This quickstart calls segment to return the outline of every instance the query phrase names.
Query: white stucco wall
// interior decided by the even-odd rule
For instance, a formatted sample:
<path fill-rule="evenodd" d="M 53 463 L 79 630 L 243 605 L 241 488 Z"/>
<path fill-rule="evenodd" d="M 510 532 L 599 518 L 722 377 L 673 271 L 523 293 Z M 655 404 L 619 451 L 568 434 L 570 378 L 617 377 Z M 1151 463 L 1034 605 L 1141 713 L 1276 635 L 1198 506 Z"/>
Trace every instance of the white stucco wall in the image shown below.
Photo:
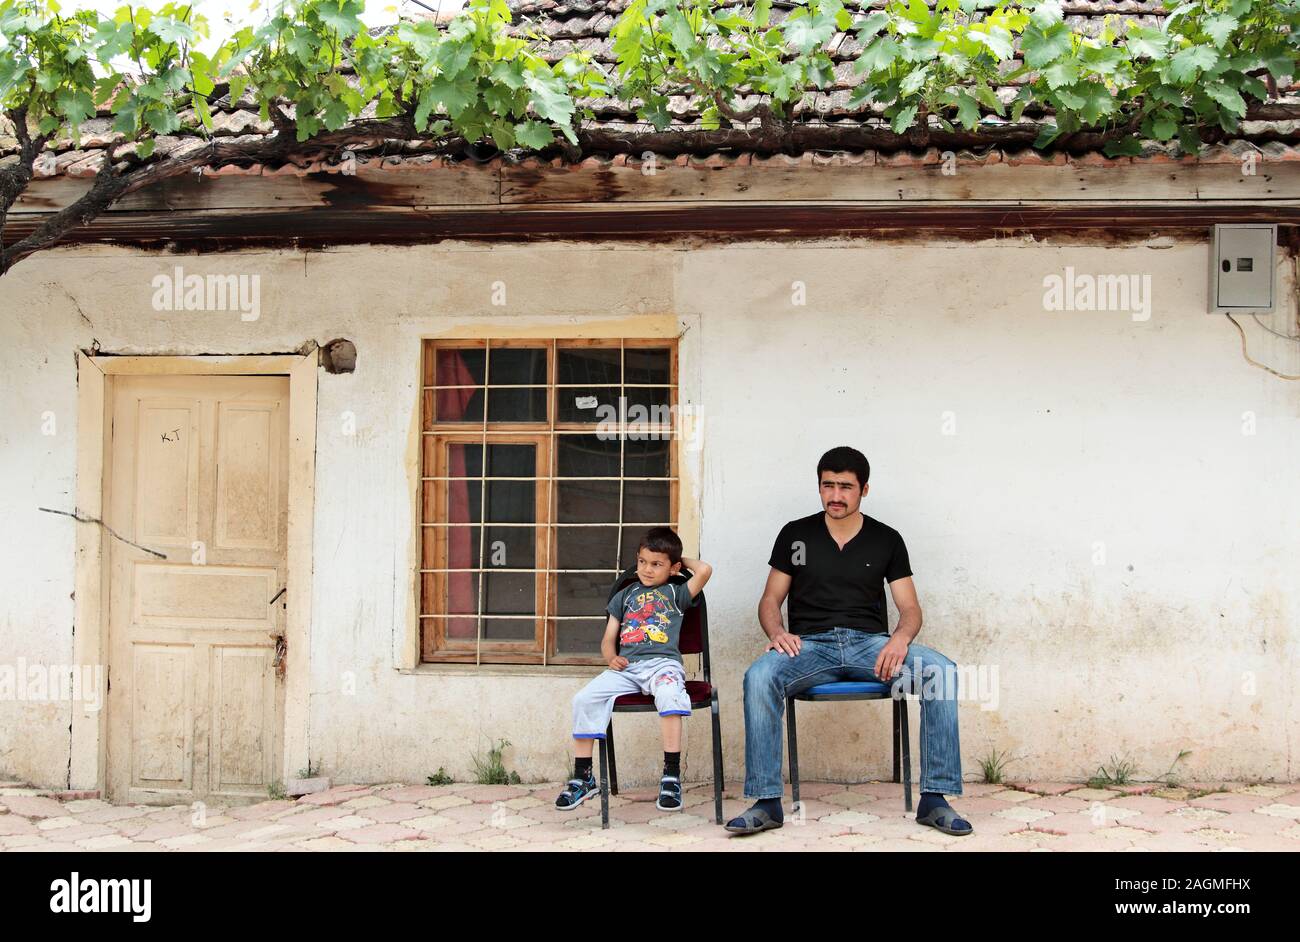
<path fill-rule="evenodd" d="M 1084 778 L 1113 757 L 1131 757 L 1141 775 L 1160 775 L 1183 749 L 1186 778 L 1295 779 L 1300 755 L 1299 497 L 1300 388 L 1246 364 L 1233 325 L 1205 312 L 1208 244 L 1164 241 L 1117 246 L 1011 240 L 981 243 L 844 243 L 720 246 L 460 245 L 182 256 L 83 246 L 32 257 L 0 280 L 0 336 L 6 356 L 1 400 L 0 664 L 71 661 L 74 522 L 38 512 L 37 506 L 71 508 L 76 485 L 76 349 L 180 354 L 274 352 L 346 336 L 360 354 L 354 375 L 320 375 L 309 740 L 312 759 L 337 781 L 420 781 L 440 766 L 462 778 L 491 738 L 511 740 L 506 762 L 528 780 L 561 779 L 568 764 L 568 702 L 589 669 L 395 668 L 407 633 L 413 522 L 406 458 L 417 404 L 419 337 L 473 329 L 489 334 L 536 324 L 579 325 L 654 314 L 679 318 L 684 335 L 682 397 L 701 409 L 706 426 L 694 494 L 700 512 L 700 554 L 717 568 L 708 592 L 729 779 L 743 772 L 742 672 L 762 648 L 755 612 L 773 536 L 784 521 L 816 511 L 815 460 L 830 445 L 855 444 L 874 468 L 865 510 L 903 532 L 926 619 L 920 639 L 958 662 L 997 671 L 996 710 L 963 701 L 961 736 L 967 778 L 991 749 L 1013 752 L 1016 779 Z M 888 775 L 888 709 L 861 704 L 807 706 L 801 713 L 801 755 L 807 779 Z M 68 782 L 70 705 L 0 700 L 0 774 L 52 786 Z M 154 312 L 150 279 L 180 264 L 187 273 L 260 274 L 262 315 Z M 1146 321 L 1122 312 L 1046 312 L 1042 279 L 1069 266 L 1077 272 L 1151 275 L 1153 305 Z M 642 785 L 658 774 L 657 724 L 642 716 L 620 720 L 620 780 Z M 1272 337 L 1244 317 L 1253 358 L 1300 374 L 1300 344 Z M 709 775 L 708 717 L 687 722 L 687 776 Z M 1279 263 L 1280 306 L 1264 323 L 1295 331 L 1295 280 L 1289 260 Z M 491 305 L 494 281 L 506 283 L 508 305 Z M 792 283 L 802 281 L 807 304 L 792 305 Z M 355 414 L 357 434 L 343 435 L 343 412 Z M 54 413 L 56 434 L 41 434 L 44 413 Z"/>

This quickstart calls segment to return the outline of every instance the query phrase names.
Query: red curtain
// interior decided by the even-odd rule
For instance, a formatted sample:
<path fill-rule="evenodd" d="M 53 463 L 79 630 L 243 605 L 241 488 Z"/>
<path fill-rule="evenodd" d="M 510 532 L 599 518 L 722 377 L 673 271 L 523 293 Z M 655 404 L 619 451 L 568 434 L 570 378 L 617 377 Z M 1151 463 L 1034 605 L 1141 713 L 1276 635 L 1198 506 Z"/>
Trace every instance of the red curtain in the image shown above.
<path fill-rule="evenodd" d="M 465 457 L 466 447 L 480 448 L 476 445 L 453 444 L 448 445 L 448 474 L 453 480 L 448 482 L 447 522 L 454 524 L 469 523 L 471 519 Z M 449 530 L 447 568 L 457 569 L 477 568 L 479 542 L 474 528 L 463 526 L 450 526 Z M 476 611 L 477 572 L 447 572 L 447 613 Z M 469 388 L 441 388 L 436 390 L 436 415 L 440 421 L 456 421 L 465 418 L 465 411 L 476 390 Z M 466 387 L 475 382 L 459 350 L 438 350 L 438 383 Z M 448 618 L 447 637 L 460 639 L 477 637 L 476 618 Z"/>

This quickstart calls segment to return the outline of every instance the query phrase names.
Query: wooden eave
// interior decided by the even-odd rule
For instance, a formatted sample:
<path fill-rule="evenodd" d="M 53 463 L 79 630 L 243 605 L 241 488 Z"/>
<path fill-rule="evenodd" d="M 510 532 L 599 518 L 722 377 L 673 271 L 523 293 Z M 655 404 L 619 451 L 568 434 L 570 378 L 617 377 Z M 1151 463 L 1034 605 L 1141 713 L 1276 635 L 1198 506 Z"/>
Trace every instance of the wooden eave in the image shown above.
<path fill-rule="evenodd" d="M 623 157 L 570 164 L 532 160 L 478 164 L 425 157 L 375 159 L 346 168 L 335 166 L 229 168 L 163 184 L 132 194 L 65 239 L 63 243 L 105 243 L 209 251 L 244 247 L 427 243 L 443 240 L 634 240 L 792 238 L 859 235 L 917 239 L 1082 232 L 1119 239 L 1149 236 L 1153 232 L 1201 233 L 1216 222 L 1264 222 L 1300 226 L 1300 150 L 1277 143 L 1259 149 L 1240 142 L 1193 158 L 1157 159 L 999 153 L 945 160 L 936 152 L 902 155 L 847 154 L 757 157 L 662 158 L 651 163 Z M 15 206 L 6 225 L 6 241 L 18 239 L 86 190 L 90 178 L 63 175 L 34 180 Z"/>

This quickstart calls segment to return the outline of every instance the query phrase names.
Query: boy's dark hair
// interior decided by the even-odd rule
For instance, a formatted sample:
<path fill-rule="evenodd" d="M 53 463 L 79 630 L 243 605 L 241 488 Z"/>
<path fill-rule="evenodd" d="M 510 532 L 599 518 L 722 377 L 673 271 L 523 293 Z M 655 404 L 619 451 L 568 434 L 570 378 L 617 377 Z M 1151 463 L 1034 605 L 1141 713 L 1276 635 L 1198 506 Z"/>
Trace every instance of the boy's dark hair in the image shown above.
<path fill-rule="evenodd" d="M 644 534 L 638 545 L 638 552 L 643 549 L 667 555 L 671 564 L 679 563 L 682 557 L 683 545 L 677 534 L 670 527 L 652 527 Z"/>
<path fill-rule="evenodd" d="M 867 484 L 870 472 L 869 462 L 863 453 L 849 446 L 838 446 L 826 452 L 821 458 L 817 467 L 817 474 L 819 482 L 824 471 L 829 471 L 833 473 L 851 472 L 856 476 L 859 486 Z"/>

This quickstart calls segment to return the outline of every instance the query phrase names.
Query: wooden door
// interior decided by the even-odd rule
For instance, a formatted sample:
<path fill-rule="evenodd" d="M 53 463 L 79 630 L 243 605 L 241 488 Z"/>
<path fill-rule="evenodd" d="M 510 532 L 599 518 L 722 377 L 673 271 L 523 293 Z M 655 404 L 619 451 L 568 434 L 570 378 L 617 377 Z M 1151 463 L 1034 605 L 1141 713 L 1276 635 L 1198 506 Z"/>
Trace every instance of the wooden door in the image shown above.
<path fill-rule="evenodd" d="M 107 780 L 111 801 L 163 803 L 264 798 L 278 774 L 282 746 L 283 684 L 276 669 L 277 640 L 284 634 L 288 477 L 288 378 L 263 376 L 122 376 L 115 379 L 106 522 L 122 536 L 151 552 L 111 539 Z"/>

